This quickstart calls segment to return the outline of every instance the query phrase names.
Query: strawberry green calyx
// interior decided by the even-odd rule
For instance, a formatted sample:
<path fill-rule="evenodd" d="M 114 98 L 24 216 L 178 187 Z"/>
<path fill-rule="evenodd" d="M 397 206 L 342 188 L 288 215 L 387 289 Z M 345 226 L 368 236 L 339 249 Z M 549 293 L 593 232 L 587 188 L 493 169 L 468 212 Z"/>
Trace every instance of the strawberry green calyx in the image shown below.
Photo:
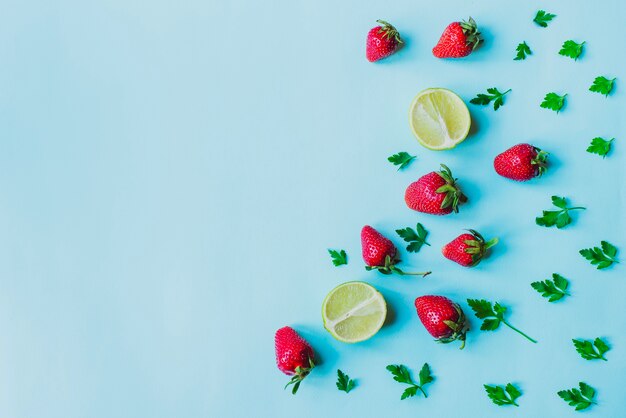
<path fill-rule="evenodd" d="M 466 333 L 469 329 L 466 318 L 462 310 L 458 304 L 454 303 L 453 305 L 458 314 L 458 319 L 455 321 L 446 320 L 442 321 L 453 331 L 449 336 L 439 338 L 434 341 L 445 344 L 458 340 L 462 342 L 460 347 L 461 351 L 465 346 L 466 340 Z"/>
<path fill-rule="evenodd" d="M 468 21 L 463 21 L 459 22 L 459 26 L 460 25 L 466 38 L 466 44 L 472 47 L 472 50 L 475 50 L 484 40 L 479 36 L 481 35 L 479 31 L 476 23 L 471 16 Z"/>
<path fill-rule="evenodd" d="M 381 26 L 377 33 L 383 33 L 383 37 L 388 39 L 393 38 L 400 44 L 404 43 L 403 42 L 398 31 L 394 26 L 387 22 L 379 19 L 375 21 L 381 25 Z"/>
<path fill-rule="evenodd" d="M 465 249 L 465 252 L 472 255 L 473 262 L 472 266 L 478 264 L 485 254 L 486 250 L 496 245 L 500 241 L 497 237 L 490 240 L 486 242 L 482 235 L 475 230 L 469 229 L 470 234 L 474 236 L 475 239 L 471 240 L 466 240 L 465 244 L 469 246 Z"/>
<path fill-rule="evenodd" d="M 395 264 L 401 261 L 397 258 L 393 258 L 388 255 L 385 258 L 385 264 L 382 266 L 365 266 L 367 271 L 376 270 L 385 275 L 389 275 L 394 273 L 400 275 L 418 275 L 424 277 L 432 273 L 430 271 L 424 272 L 405 272 L 399 268 Z"/>
<path fill-rule="evenodd" d="M 531 161 L 531 165 L 536 166 L 536 172 L 538 177 L 542 176 L 547 170 L 547 160 L 549 153 L 538 148 L 534 147 L 537 154 Z"/>
<path fill-rule="evenodd" d="M 309 357 L 308 359 L 309 363 L 309 367 L 305 367 L 297 366 L 295 369 L 295 373 L 290 380 L 285 386 L 285 390 L 288 386 L 293 385 L 292 390 L 292 394 L 296 394 L 298 390 L 301 383 L 304 379 L 311 371 L 315 366 L 313 360 Z"/>
<path fill-rule="evenodd" d="M 446 184 L 440 187 L 436 191 L 436 193 L 445 193 L 446 195 L 441 204 L 441 209 L 445 209 L 451 207 L 454 212 L 458 214 L 458 207 L 459 203 L 467 202 L 467 198 L 456 184 L 457 179 L 453 177 L 450 169 L 445 165 L 441 163 L 441 170 L 437 173 L 445 180 Z"/>

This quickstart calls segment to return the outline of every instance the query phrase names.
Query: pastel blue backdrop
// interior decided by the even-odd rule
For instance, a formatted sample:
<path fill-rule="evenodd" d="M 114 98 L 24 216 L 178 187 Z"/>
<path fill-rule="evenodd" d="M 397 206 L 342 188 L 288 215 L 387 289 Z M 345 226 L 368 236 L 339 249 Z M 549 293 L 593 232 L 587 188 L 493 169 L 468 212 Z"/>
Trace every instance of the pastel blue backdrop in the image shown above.
<path fill-rule="evenodd" d="M 598 389 L 597 404 L 584 415 L 617 418 L 626 416 L 625 265 L 598 272 L 577 253 L 606 239 L 621 248 L 620 258 L 626 262 L 624 165 L 626 149 L 623 31 L 626 9 L 621 1 L 498 1 L 396 2 L 155 0 L 71 1 L 3 0 L 0 15 L 0 416 L 12 418 L 185 417 L 568 417 L 579 416 L 555 394 L 583 380 Z M 513 88 L 500 111 L 470 105 L 474 128 L 466 141 L 453 151 L 431 152 L 417 145 L 407 125 L 407 107 L 417 91 L 434 86 L 451 88 L 466 101 L 489 87 Z M 534 345 L 507 329 L 485 334 L 474 317 L 466 349 L 435 344 L 414 315 L 413 298 L 425 294 L 446 294 L 467 308 L 466 297 L 495 299 L 511 307 L 510 321 L 540 341 Z M 320 305 L 328 290 L 348 280 L 364 280 L 376 286 L 387 299 L 391 312 L 388 324 L 370 341 L 349 346 L 336 341 L 321 327 Z M 433 269 L 428 279 L 386 277 L 364 270 L 360 254 L 359 228 L 369 223 L 400 243 L 393 230 L 420 222 L 428 229 L 431 246 L 414 255 L 401 251 L 404 269 Z M 432 217 L 407 210 L 403 200 L 405 186 L 441 163 L 450 165 L 470 199 L 458 215 Z M 294 397 L 282 388 L 288 379 L 274 367 L 273 333 L 290 324 L 311 342 L 322 361 Z M 544 178 L 518 185 L 497 176 L 491 166 L 494 155 L 514 144 L 528 141 L 550 152 L 551 169 Z M 467 60 L 436 60 L 430 52 L 445 25 L 471 15 L 481 25 L 485 45 Z M 465 269 L 442 258 L 439 248 L 469 226 L 501 241 L 490 258 L 474 269 Z M 364 58 L 365 35 L 379 17 L 394 23 L 407 43 L 402 52 L 374 65 Z M 389 363 L 403 363 L 415 371 L 428 361 L 437 380 L 428 387 L 429 398 L 399 399 L 403 389 L 384 368 Z M 555 193 L 588 208 L 564 231 L 537 227 L 533 221 Z M 547 278 L 555 271 L 571 279 L 571 298 L 551 305 L 530 287 L 530 282 Z M 584 362 L 573 349 L 570 339 L 604 337 L 612 346 L 607 362 Z M 497 408 L 486 396 L 481 385 L 514 382 L 523 392 L 519 408 Z M 594 136 L 615 137 L 614 150 L 606 160 L 584 151 Z M 615 93 L 607 98 L 586 90 L 598 74 L 617 78 Z M 568 93 L 566 106 L 559 115 L 538 106 L 549 91 Z M 577 63 L 556 53 L 569 38 L 587 42 Z M 417 154 L 416 162 L 400 173 L 385 160 L 399 150 Z M 334 388 L 337 367 L 359 381 L 349 396 Z M 345 248 L 350 265 L 335 269 L 325 249 Z M 539 7 L 559 15 L 545 30 L 531 20 Z M 525 62 L 513 61 L 516 44 L 525 40 L 534 52 Z"/>

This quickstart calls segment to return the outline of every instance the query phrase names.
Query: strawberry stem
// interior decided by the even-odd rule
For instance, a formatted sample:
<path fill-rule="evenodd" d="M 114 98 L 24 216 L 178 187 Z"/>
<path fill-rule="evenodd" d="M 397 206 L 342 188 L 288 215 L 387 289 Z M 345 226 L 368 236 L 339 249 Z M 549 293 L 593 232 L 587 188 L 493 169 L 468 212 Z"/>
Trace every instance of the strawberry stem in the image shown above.
<path fill-rule="evenodd" d="M 396 267 L 395 267 L 391 270 L 394 272 L 400 275 L 412 275 L 425 277 L 433 272 L 430 271 L 424 272 L 405 272 L 400 269 Z"/>
<path fill-rule="evenodd" d="M 530 341 L 534 343 L 537 343 L 537 340 L 534 339 L 529 336 L 520 330 L 516 328 L 506 321 L 504 320 L 502 320 L 503 323 L 510 328 L 526 338 Z"/>

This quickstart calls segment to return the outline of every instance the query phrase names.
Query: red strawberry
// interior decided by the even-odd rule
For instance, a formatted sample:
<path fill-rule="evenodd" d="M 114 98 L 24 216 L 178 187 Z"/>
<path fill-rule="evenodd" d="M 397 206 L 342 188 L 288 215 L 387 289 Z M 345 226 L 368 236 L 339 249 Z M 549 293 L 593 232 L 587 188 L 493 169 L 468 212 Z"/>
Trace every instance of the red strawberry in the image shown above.
<path fill-rule="evenodd" d="M 288 375 L 293 376 L 285 388 L 293 383 L 292 394 L 296 393 L 302 380 L 306 377 L 315 366 L 314 361 L 314 353 L 309 343 L 305 340 L 291 327 L 286 326 L 276 331 L 275 336 L 275 346 L 276 360 L 279 370 Z"/>
<path fill-rule="evenodd" d="M 387 57 L 395 53 L 403 42 L 400 37 L 399 33 L 394 26 L 382 20 L 376 20 L 383 26 L 377 26 L 371 29 L 368 33 L 366 43 L 366 57 L 371 63 Z"/>
<path fill-rule="evenodd" d="M 405 272 L 394 265 L 400 261 L 396 256 L 397 250 L 394 244 L 387 238 L 375 229 L 368 225 L 362 227 L 361 235 L 362 255 L 366 265 L 366 270 L 377 270 L 384 274 L 396 273 L 402 275 L 419 275 L 426 276 L 431 272 L 409 273 Z"/>
<path fill-rule="evenodd" d="M 462 234 L 447 244 L 442 249 L 442 254 L 447 258 L 463 266 L 468 267 L 475 266 L 481 261 L 485 254 L 486 250 L 498 243 L 498 238 L 494 238 L 486 242 L 480 233 L 474 230 L 469 229 L 469 233 Z"/>
<path fill-rule="evenodd" d="M 465 316 L 460 306 L 444 296 L 438 296 L 429 295 L 416 298 L 415 303 L 416 310 L 421 322 L 429 333 L 436 338 L 436 342 L 449 343 L 456 340 L 462 341 L 461 350 L 465 345 L 466 333 L 468 329 Z"/>
<path fill-rule="evenodd" d="M 495 157 L 494 162 L 495 171 L 502 176 L 517 181 L 526 181 L 543 174 L 546 170 L 548 153 L 529 144 L 522 143 L 512 147 Z"/>
<path fill-rule="evenodd" d="M 470 17 L 468 22 L 463 21 L 459 22 L 453 22 L 446 27 L 437 44 L 433 49 L 433 55 L 438 58 L 459 58 L 467 56 L 478 47 L 482 40 L 475 21 Z"/>
<path fill-rule="evenodd" d="M 441 164 L 442 169 L 438 172 L 431 172 L 421 177 L 415 182 L 409 185 L 405 193 L 405 201 L 408 207 L 419 212 L 440 215 L 444 215 L 453 212 L 458 212 L 458 204 L 468 200 L 456 184 L 456 180 L 447 166 Z"/>

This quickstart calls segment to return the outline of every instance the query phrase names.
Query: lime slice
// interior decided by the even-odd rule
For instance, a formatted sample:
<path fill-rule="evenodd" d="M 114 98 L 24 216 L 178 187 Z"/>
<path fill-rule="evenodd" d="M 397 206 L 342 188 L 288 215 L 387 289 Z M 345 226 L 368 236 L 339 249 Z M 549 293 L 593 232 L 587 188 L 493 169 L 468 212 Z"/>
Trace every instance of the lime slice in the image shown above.
<path fill-rule="evenodd" d="M 387 309 L 383 296 L 372 286 L 363 282 L 348 282 L 338 286 L 329 293 L 323 301 L 322 314 L 324 326 L 332 335 L 336 339 L 343 342 L 353 343 L 367 340 L 377 333 L 385 321 Z"/>
<path fill-rule="evenodd" d="M 467 137 L 471 124 L 471 120 L 468 108 L 460 97 L 450 90 L 439 88 L 431 88 L 418 93 L 411 103 L 409 113 L 409 121 L 412 132 L 423 146 L 433 150 L 444 150 L 453 148 L 460 143 Z"/>

